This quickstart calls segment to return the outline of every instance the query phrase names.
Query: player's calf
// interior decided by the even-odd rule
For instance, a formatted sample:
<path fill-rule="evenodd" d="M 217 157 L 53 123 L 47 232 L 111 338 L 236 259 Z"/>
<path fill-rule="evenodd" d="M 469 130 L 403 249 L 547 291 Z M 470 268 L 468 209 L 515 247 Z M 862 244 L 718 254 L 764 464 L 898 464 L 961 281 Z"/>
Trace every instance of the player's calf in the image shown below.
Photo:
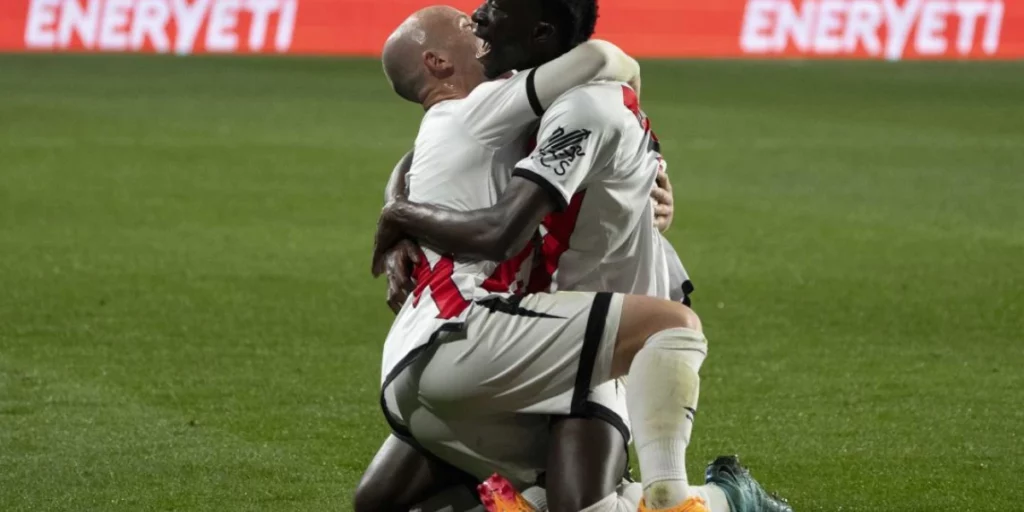
<path fill-rule="evenodd" d="M 578 512 L 583 511 L 615 494 L 627 467 L 626 440 L 620 431 L 608 421 L 594 417 L 560 417 L 552 420 L 550 435 L 546 477 L 547 503 L 549 512 Z M 637 499 L 629 512 L 636 512 Z"/>
<path fill-rule="evenodd" d="M 427 458 L 411 446 L 393 436 L 389 436 L 383 444 L 366 470 L 354 493 L 353 500 L 353 511 L 358 512 L 408 512 L 413 506 L 426 500 L 440 491 L 460 482 L 460 477 L 455 470 Z"/>
<path fill-rule="evenodd" d="M 687 503 L 692 498 L 685 471 L 685 453 L 689 442 L 699 394 L 699 370 L 707 354 L 707 341 L 702 333 L 699 318 L 689 308 L 678 303 L 628 295 L 624 300 L 613 362 L 613 376 L 618 376 L 628 364 L 629 385 L 627 389 L 627 401 L 643 483 L 645 505 L 651 509 L 667 509 Z"/>

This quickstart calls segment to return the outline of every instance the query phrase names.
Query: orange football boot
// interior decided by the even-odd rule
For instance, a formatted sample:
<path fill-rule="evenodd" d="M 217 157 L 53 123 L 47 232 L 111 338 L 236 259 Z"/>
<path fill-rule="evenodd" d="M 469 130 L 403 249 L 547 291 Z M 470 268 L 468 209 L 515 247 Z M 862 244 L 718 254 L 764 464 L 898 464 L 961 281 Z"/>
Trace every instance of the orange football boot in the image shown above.
<path fill-rule="evenodd" d="M 638 512 L 709 512 L 710 510 L 703 499 L 695 496 L 689 498 L 680 504 L 670 508 L 660 509 L 652 509 L 647 507 L 643 498 L 640 502 Z"/>
<path fill-rule="evenodd" d="M 477 487 L 478 492 L 481 502 L 488 512 L 536 512 L 533 507 L 511 484 L 508 480 L 498 474 L 494 474 Z"/>

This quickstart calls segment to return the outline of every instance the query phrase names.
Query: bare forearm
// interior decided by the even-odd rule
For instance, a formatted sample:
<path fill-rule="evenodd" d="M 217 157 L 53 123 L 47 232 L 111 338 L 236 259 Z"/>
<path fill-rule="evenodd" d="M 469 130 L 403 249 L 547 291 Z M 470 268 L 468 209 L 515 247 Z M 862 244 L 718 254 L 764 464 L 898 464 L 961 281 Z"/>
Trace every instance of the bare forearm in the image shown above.
<path fill-rule="evenodd" d="M 488 208 L 470 211 L 457 211 L 446 208 L 400 201 L 385 209 L 383 220 L 392 224 L 408 236 L 415 238 L 422 244 L 443 253 L 451 253 L 463 259 L 500 261 L 508 259 L 521 250 L 528 242 L 544 217 L 553 210 L 555 203 L 547 191 L 531 181 L 517 177 L 512 179 L 496 204 Z"/>
<path fill-rule="evenodd" d="M 546 109 L 560 96 L 573 87 L 595 80 L 608 80 L 628 82 L 637 88 L 639 84 L 640 68 L 637 62 L 612 43 L 596 39 L 592 39 L 581 44 L 569 52 L 556 59 L 537 68 L 535 79 L 536 90 L 541 106 Z"/>
<path fill-rule="evenodd" d="M 451 253 L 461 258 L 477 260 L 503 260 L 506 250 L 499 235 L 502 229 L 501 218 L 491 209 L 463 212 L 440 207 L 404 201 L 400 201 L 387 211 L 384 218 L 395 225 L 408 236 L 414 238 L 424 245 L 442 253 Z"/>
<path fill-rule="evenodd" d="M 413 156 L 413 151 L 409 151 L 396 165 L 390 177 L 385 190 L 385 203 L 407 198 L 407 175 L 411 167 Z"/>

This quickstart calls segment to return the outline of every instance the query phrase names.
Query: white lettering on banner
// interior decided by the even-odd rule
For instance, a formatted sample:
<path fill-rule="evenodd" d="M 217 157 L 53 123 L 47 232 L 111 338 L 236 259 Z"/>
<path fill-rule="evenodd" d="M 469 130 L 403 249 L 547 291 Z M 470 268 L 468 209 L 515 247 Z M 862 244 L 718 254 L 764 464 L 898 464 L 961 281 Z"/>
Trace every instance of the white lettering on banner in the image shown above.
<path fill-rule="evenodd" d="M 893 0 L 883 0 L 883 7 L 885 15 L 888 33 L 885 55 L 888 60 L 898 60 L 902 55 L 915 19 L 920 8 L 922 0 L 907 0 L 902 8 Z"/>
<path fill-rule="evenodd" d="M 52 48 L 57 41 L 53 31 L 57 18 L 57 10 L 60 4 L 60 0 L 33 0 L 29 7 L 26 20 L 25 43 L 27 47 L 44 48 Z"/>
<path fill-rule="evenodd" d="M 192 52 L 197 35 L 209 5 L 209 0 L 196 0 L 190 4 L 187 0 L 172 0 L 172 13 L 176 21 L 177 29 L 175 52 L 181 56 Z"/>
<path fill-rule="evenodd" d="M 818 11 L 818 19 L 814 36 L 814 49 L 817 53 L 830 54 L 838 53 L 841 49 L 841 37 L 840 30 L 843 24 L 843 15 L 846 7 L 844 0 L 821 0 Z"/>
<path fill-rule="evenodd" d="M 814 25 L 814 20 L 817 14 L 817 3 L 808 5 L 802 11 L 798 11 L 795 6 L 787 2 L 781 5 L 778 22 L 780 29 L 775 31 L 775 36 L 772 42 L 777 47 L 785 47 L 787 33 L 792 35 L 794 46 L 799 50 L 803 52 L 809 51 L 812 47 L 813 41 L 812 32 Z"/>
<path fill-rule="evenodd" d="M 869 55 L 880 55 L 882 47 L 878 31 L 883 18 L 883 8 L 874 0 L 856 0 L 850 7 L 848 23 L 844 36 L 843 51 L 849 53 L 855 52 L 859 42 Z"/>
<path fill-rule="evenodd" d="M 274 34 L 274 51 L 285 52 L 291 47 L 300 0 L 29 0 L 24 37 L 26 47 L 30 49 L 57 49 L 76 48 L 106 51 L 139 51 L 149 45 L 155 52 L 189 54 L 196 50 L 196 42 L 201 41 L 209 52 L 263 51 L 272 30 Z M 244 23 L 240 21 L 243 16 L 248 18 L 248 34 Z M 243 38 L 248 43 L 244 47 L 238 42 Z"/>
<path fill-rule="evenodd" d="M 252 18 L 248 42 L 248 46 L 251 51 L 258 51 L 262 49 L 265 43 L 266 35 L 270 14 L 276 10 L 278 6 L 278 0 L 248 0 L 247 7 L 252 13 Z"/>
<path fill-rule="evenodd" d="M 946 17 L 952 9 L 949 1 L 933 1 L 925 4 L 922 10 L 916 34 L 916 47 L 923 55 L 941 55 L 947 50 L 947 42 L 943 35 L 946 28 Z"/>
<path fill-rule="evenodd" d="M 132 6 L 130 0 L 107 0 L 104 7 L 99 36 L 99 49 L 113 51 L 123 51 L 127 49 L 128 37 L 127 27 L 128 21 L 128 15 Z"/>
<path fill-rule="evenodd" d="M 284 0 L 281 8 L 280 19 L 275 41 L 275 46 L 278 52 L 286 51 L 291 44 L 294 29 L 298 6 L 297 0 Z"/>
<path fill-rule="evenodd" d="M 904 57 L 908 49 L 921 56 L 968 55 L 978 50 L 976 41 L 981 23 L 980 51 L 991 55 L 998 50 L 1004 11 L 1004 0 L 747 0 L 739 41 L 742 52 L 753 54 L 768 54 L 793 52 L 810 55 L 835 55 L 863 53 L 869 56 L 897 60 Z"/>
<path fill-rule="evenodd" d="M 171 11 L 167 3 L 162 0 L 141 0 L 136 9 L 131 31 L 130 48 L 135 49 L 142 48 L 147 38 L 157 53 L 169 53 L 171 46 L 167 33 L 164 29 L 170 17 Z"/>
<path fill-rule="evenodd" d="M 57 39 L 59 46 L 70 40 L 72 33 L 77 32 L 85 45 L 90 47 L 95 46 L 97 32 L 94 28 L 99 26 L 101 4 L 97 2 L 88 2 L 83 6 L 77 2 L 64 3 L 58 28 Z"/>
<path fill-rule="evenodd" d="M 975 35 L 975 28 L 979 17 L 988 10 L 986 2 L 982 0 L 976 0 L 972 1 L 964 1 L 955 3 L 954 7 L 959 17 L 960 23 L 960 29 L 958 33 L 956 46 L 959 53 L 964 54 L 970 51 Z"/>
<path fill-rule="evenodd" d="M 238 45 L 237 36 L 234 32 L 238 21 L 238 12 L 241 7 L 241 0 L 220 0 L 214 4 L 209 20 L 209 26 L 206 33 L 206 47 L 208 51 L 219 52 L 230 52 L 235 50 Z"/>
<path fill-rule="evenodd" d="M 1004 8 L 1002 1 L 990 4 L 989 16 L 987 18 L 986 28 L 982 44 L 983 50 L 989 54 L 995 53 L 998 47 Z"/>
<path fill-rule="evenodd" d="M 777 2 L 773 0 L 749 0 L 746 6 L 741 32 L 740 45 L 746 53 L 765 53 L 773 51 L 777 46 L 772 46 L 772 15 L 775 11 Z"/>

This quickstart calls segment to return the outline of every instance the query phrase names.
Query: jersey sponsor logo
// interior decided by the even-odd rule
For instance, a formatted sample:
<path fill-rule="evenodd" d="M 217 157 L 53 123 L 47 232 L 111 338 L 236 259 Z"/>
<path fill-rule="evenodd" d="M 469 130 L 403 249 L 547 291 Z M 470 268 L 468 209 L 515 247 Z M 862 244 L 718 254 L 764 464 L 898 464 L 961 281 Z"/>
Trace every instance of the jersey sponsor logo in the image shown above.
<path fill-rule="evenodd" d="M 535 159 L 542 167 L 552 170 L 558 176 L 564 175 L 575 160 L 579 157 L 585 155 L 582 143 L 588 139 L 592 132 L 586 129 L 579 129 L 568 131 L 563 127 L 559 127 L 547 138 L 537 151 Z"/>
<path fill-rule="evenodd" d="M 898 61 L 909 54 L 921 57 L 962 57 L 981 54 L 989 56 L 998 52 L 1005 6 L 1003 0 L 863 0 L 747 0 L 739 41 L 743 52 L 749 54 L 790 54 L 794 52 L 816 56 L 864 55 Z"/>

